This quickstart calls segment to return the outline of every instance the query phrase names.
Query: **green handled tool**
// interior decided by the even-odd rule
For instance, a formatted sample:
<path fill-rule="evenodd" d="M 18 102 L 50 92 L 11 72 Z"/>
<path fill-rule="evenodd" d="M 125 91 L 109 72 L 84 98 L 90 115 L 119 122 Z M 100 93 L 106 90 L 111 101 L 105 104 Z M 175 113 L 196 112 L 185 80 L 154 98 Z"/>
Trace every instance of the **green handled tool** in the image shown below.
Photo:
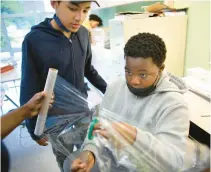
<path fill-rule="evenodd" d="M 88 139 L 91 140 L 93 139 L 93 134 L 92 134 L 94 129 L 95 123 L 96 125 L 99 121 L 99 120 L 95 118 L 91 123 L 90 126 L 88 134 Z"/>

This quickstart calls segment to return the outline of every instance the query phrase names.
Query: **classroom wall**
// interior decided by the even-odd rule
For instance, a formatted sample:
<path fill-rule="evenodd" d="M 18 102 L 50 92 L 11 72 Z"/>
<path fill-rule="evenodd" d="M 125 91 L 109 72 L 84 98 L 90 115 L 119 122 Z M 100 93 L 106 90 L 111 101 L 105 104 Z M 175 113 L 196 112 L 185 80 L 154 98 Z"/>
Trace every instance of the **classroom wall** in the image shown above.
<path fill-rule="evenodd" d="M 183 0 L 175 0 L 174 3 L 174 7 L 178 8 L 189 7 L 188 14 L 188 22 L 186 46 L 185 61 L 185 73 L 186 75 L 187 68 L 199 67 L 203 68 L 207 70 L 210 70 L 210 64 L 209 62 L 211 61 L 210 56 L 210 1 L 203 1 Z M 142 11 L 143 13 L 143 8 L 140 7 L 145 6 L 147 6 L 154 3 L 159 1 L 144 1 L 140 2 L 137 2 L 108 8 L 98 9 L 93 10 L 90 12 L 98 15 L 102 18 L 104 23 L 104 27 L 108 27 L 108 20 L 114 18 L 115 14 L 115 13 L 129 11 Z"/>
<path fill-rule="evenodd" d="M 210 59 L 210 1 L 199 1 L 187 0 L 183 1 L 179 0 L 174 1 L 174 6 L 179 8 L 182 7 L 189 7 L 188 14 L 188 18 L 187 39 L 186 46 L 185 67 L 186 71 L 187 69 L 188 68 L 199 67 L 203 68 L 207 70 L 210 70 L 210 63 L 209 65 Z"/>

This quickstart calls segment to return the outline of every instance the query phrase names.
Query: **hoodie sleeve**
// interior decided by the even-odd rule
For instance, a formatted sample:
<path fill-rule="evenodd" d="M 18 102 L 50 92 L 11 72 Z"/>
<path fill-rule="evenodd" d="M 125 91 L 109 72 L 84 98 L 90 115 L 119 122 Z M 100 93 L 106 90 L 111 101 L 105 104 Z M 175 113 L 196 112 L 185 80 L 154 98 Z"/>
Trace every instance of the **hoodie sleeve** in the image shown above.
<path fill-rule="evenodd" d="M 95 137 L 91 140 L 88 139 L 88 134 L 87 135 L 81 148 L 82 152 L 83 151 L 87 150 L 92 152 L 94 154 L 95 158 L 96 161 L 95 162 L 97 161 L 98 162 L 98 166 L 100 166 L 101 171 L 103 171 L 102 164 L 104 164 L 104 162 L 102 162 L 101 157 L 100 159 L 103 148 L 102 144 L 99 143 L 96 137 Z M 105 96 L 106 98 L 108 93 L 107 91 L 109 86 L 106 89 Z M 89 128 L 87 132 L 87 133 L 89 132 Z"/>
<path fill-rule="evenodd" d="M 92 61 L 92 55 L 90 42 L 89 41 L 88 46 L 87 55 L 85 69 L 85 77 L 97 88 L 103 93 L 105 93 L 107 85 L 107 84 L 104 80 L 98 73 L 94 67 L 93 67 L 91 63 Z"/>
<path fill-rule="evenodd" d="M 81 151 L 87 151 L 85 150 L 92 152 L 94 154 L 95 158 L 95 163 L 97 163 L 99 167 L 101 172 L 105 172 L 109 171 L 104 169 L 106 169 L 105 163 L 102 158 L 102 157 L 106 157 L 106 156 L 103 151 L 104 146 L 99 142 L 98 138 L 95 137 L 91 140 L 88 139 L 88 135 L 87 135 L 85 140 L 81 148 Z"/>
<path fill-rule="evenodd" d="M 137 133 L 136 140 L 133 146 L 138 151 L 140 155 L 148 155 L 145 156 L 147 163 L 151 168 L 156 169 L 155 171 L 180 171 L 183 166 L 185 152 L 186 146 L 186 141 L 188 134 L 189 127 L 188 110 L 186 104 L 176 104 L 166 108 L 163 112 L 162 117 L 158 120 L 154 129 L 156 134 L 152 134 L 146 131 L 137 128 Z"/>
<path fill-rule="evenodd" d="M 99 148 L 99 144 L 97 147 L 96 142 L 95 138 L 94 138 L 91 140 L 88 139 L 88 135 L 87 135 L 83 144 L 81 148 L 82 152 L 83 151 L 87 150 L 92 152 L 95 156 L 95 159 L 98 160 L 99 154 L 101 147 L 101 145 Z"/>
<path fill-rule="evenodd" d="M 27 38 L 25 38 L 22 45 L 22 61 L 21 72 L 22 76 L 21 77 L 20 96 L 20 104 L 21 106 L 28 102 L 33 96 L 36 93 L 41 91 L 39 82 L 39 78 L 36 67 L 35 66 L 35 60 L 33 56 L 32 49 L 31 45 Z M 26 122 L 26 126 L 32 138 L 32 139 L 37 140 L 40 138 L 35 135 L 34 136 L 34 131 L 36 123 L 37 117 L 33 117 L 33 118 L 25 120 Z"/>

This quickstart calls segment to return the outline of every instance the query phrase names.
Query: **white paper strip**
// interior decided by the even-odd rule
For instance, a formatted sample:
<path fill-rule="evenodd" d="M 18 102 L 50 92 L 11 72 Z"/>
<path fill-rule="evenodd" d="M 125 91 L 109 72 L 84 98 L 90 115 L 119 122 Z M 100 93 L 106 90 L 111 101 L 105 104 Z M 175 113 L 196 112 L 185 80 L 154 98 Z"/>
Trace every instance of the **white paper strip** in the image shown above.
<path fill-rule="evenodd" d="M 42 108 L 41 106 L 40 112 L 37 119 L 35 130 L 34 134 L 38 136 L 41 136 L 43 133 L 45 125 L 47 115 L 51 98 L 52 96 L 55 83 L 58 71 L 58 70 L 51 68 L 50 67 L 48 74 L 44 90 L 45 94 L 45 97 L 42 103 Z"/>

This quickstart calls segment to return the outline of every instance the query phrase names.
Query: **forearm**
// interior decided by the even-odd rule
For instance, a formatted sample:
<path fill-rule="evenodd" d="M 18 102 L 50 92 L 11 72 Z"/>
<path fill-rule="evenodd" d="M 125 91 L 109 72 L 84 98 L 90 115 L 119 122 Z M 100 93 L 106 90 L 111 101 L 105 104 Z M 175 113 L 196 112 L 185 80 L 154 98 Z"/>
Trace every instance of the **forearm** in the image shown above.
<path fill-rule="evenodd" d="M 95 158 L 99 153 L 100 147 L 97 147 L 96 143 L 97 141 L 94 135 L 94 138 L 92 140 L 88 139 L 88 134 L 87 134 L 83 144 L 81 148 L 81 151 L 90 151 L 93 155 Z M 89 133 L 89 129 L 90 130 L 89 128 L 87 133 Z M 100 146 L 100 144 L 97 145 Z"/>
<path fill-rule="evenodd" d="M 181 142 L 177 142 L 175 141 L 171 143 L 165 143 L 160 140 L 154 136 L 150 133 L 142 131 L 138 131 L 136 141 L 134 145 L 133 146 L 135 154 L 138 153 L 136 158 L 140 159 L 140 157 L 144 158 L 143 159 L 150 168 L 154 169 L 154 171 L 177 171 L 181 169 L 183 164 L 183 157 L 184 153 L 183 150 L 185 146 L 185 142 L 183 143 L 181 138 L 178 138 L 178 140 L 181 140 Z M 144 156 L 140 156 L 139 158 L 139 155 L 146 155 Z"/>
<path fill-rule="evenodd" d="M 1 117 L 1 139 L 3 139 L 11 132 L 25 119 L 25 114 L 26 116 L 28 112 L 26 107 L 24 106 L 23 106 L 19 108 L 10 112 L 7 114 Z"/>

